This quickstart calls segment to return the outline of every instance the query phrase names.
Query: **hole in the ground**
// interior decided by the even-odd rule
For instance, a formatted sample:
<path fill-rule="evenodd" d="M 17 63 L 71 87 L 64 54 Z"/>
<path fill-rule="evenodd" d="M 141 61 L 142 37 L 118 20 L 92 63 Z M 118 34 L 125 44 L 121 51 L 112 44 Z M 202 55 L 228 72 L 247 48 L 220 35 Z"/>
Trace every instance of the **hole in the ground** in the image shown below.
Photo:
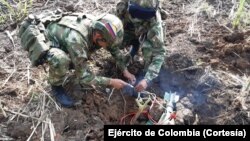
<path fill-rule="evenodd" d="M 170 93 L 175 93 L 181 98 L 177 103 L 177 117 L 180 122 L 176 124 L 193 124 L 196 119 L 198 114 L 199 123 L 208 122 L 210 121 L 205 119 L 209 116 L 214 116 L 218 115 L 223 107 L 215 102 L 214 99 L 209 96 L 215 90 L 219 88 L 221 84 L 220 83 L 213 74 L 209 72 L 209 69 L 205 68 L 190 68 L 192 69 L 179 68 L 180 61 L 188 63 L 183 65 L 188 68 L 194 64 L 189 58 L 179 55 L 175 55 L 170 57 L 174 63 L 165 65 L 162 68 L 158 76 L 154 82 L 159 88 L 157 89 L 162 92 L 157 94 L 163 99 L 165 92 Z M 180 70 L 182 71 L 175 71 Z"/>

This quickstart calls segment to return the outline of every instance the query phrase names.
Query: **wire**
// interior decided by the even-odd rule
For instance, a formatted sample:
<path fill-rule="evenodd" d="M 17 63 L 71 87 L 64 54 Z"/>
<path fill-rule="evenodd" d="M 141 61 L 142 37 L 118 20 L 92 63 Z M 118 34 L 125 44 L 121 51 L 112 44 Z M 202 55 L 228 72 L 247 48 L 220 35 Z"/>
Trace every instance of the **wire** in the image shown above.
<path fill-rule="evenodd" d="M 120 124 L 126 124 L 126 118 L 130 117 L 131 116 L 130 122 L 128 123 L 132 124 L 131 121 L 132 123 L 134 116 L 135 118 L 136 112 L 132 112 L 124 116 L 120 119 Z M 141 113 L 142 114 L 150 120 L 153 124 L 157 124 L 156 120 L 153 119 L 153 118 L 148 111 L 147 112 L 146 110 Z"/>

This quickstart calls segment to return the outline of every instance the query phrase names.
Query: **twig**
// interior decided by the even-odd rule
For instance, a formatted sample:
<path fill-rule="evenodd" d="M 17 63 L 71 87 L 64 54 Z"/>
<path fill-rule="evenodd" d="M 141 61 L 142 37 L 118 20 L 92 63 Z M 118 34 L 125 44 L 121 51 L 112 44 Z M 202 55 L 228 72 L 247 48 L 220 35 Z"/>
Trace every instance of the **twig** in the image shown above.
<path fill-rule="evenodd" d="M 246 100 L 249 94 L 249 90 L 250 82 L 247 82 L 250 80 L 244 80 L 246 81 L 242 80 L 242 83 L 243 87 L 242 87 L 240 95 L 239 95 L 235 98 L 238 99 L 241 103 L 241 105 L 242 109 L 247 110 L 248 108 L 248 106 L 246 104 Z"/>
<path fill-rule="evenodd" d="M 30 65 L 28 65 L 27 68 L 27 73 L 28 85 L 30 84 Z"/>
<path fill-rule="evenodd" d="M 209 119 L 223 119 L 225 117 L 229 117 L 229 115 L 232 115 L 227 112 L 225 112 L 217 116 L 213 117 L 206 117 Z"/>
<path fill-rule="evenodd" d="M 15 44 L 12 36 L 8 30 L 5 30 L 5 34 L 6 33 L 8 37 L 11 41 L 13 45 L 13 50 L 15 48 Z"/>
<path fill-rule="evenodd" d="M 242 58 L 240 55 L 233 51 L 233 52 L 237 57 Z"/>
<path fill-rule="evenodd" d="M 250 79 L 248 83 L 246 86 L 245 92 L 246 90 L 247 92 L 250 88 Z"/>
<path fill-rule="evenodd" d="M 43 103 L 42 108 L 41 115 L 36 126 L 35 127 L 27 140 L 28 141 L 30 140 L 37 128 L 42 122 L 46 122 L 48 121 L 43 121 L 43 120 L 47 114 L 44 112 L 44 108 L 45 104 L 44 106 L 45 100 L 44 101 L 45 97 L 44 95 L 42 102 L 43 100 L 42 105 Z"/>
<path fill-rule="evenodd" d="M 40 90 L 45 94 L 47 95 L 45 96 L 48 96 L 51 101 L 55 104 L 57 110 L 61 110 L 60 106 L 58 106 L 58 105 L 55 101 L 48 93 L 48 91 L 47 93 L 44 89 L 38 88 Z"/>
<path fill-rule="evenodd" d="M 82 0 L 80 0 L 75 4 L 74 9 L 79 5 L 82 5 Z"/>
<path fill-rule="evenodd" d="M 224 27 L 226 29 L 231 33 L 233 33 L 233 31 L 231 29 L 224 25 L 219 22 L 217 18 L 216 20 L 220 26 Z"/>
<path fill-rule="evenodd" d="M 42 121 L 41 119 L 31 116 L 30 116 L 20 113 L 9 110 L 5 109 L 5 111 L 10 112 L 10 113 L 19 115 L 23 117 L 28 118 L 34 119 L 39 121 L 47 123 L 45 122 L 47 121 Z"/>
<path fill-rule="evenodd" d="M 0 102 L 0 108 L 5 118 L 7 117 L 7 116 L 2 106 L 1 99 Z"/>
<path fill-rule="evenodd" d="M 12 22 L 14 22 L 11 14 L 9 14 L 9 17 Z"/>
<path fill-rule="evenodd" d="M 186 68 L 175 70 L 177 71 L 172 71 L 175 73 L 176 72 L 180 72 L 188 70 L 198 69 L 200 65 L 194 65 L 196 66 L 191 66 Z"/>
<path fill-rule="evenodd" d="M 195 114 L 195 122 L 194 120 L 193 125 L 198 125 L 199 121 L 199 118 L 197 114 Z"/>
<path fill-rule="evenodd" d="M 95 7 L 98 9 L 100 4 L 96 1 L 98 0 L 94 0 Z"/>
<path fill-rule="evenodd" d="M 12 64 L 14 64 L 14 68 L 12 72 L 7 79 L 6 79 L 2 85 L 2 89 L 9 80 L 15 72 L 16 70 L 15 62 Z"/>
<path fill-rule="evenodd" d="M 46 95 L 44 93 L 43 98 L 42 107 L 41 112 L 43 113 L 45 111 L 46 99 Z"/>
<path fill-rule="evenodd" d="M 34 93 L 33 93 L 30 99 L 26 105 L 25 106 L 25 107 L 20 108 L 18 111 L 19 114 L 21 110 L 23 111 L 20 113 L 23 113 L 28 106 L 32 100 L 34 95 Z M 32 86 L 31 86 L 28 91 L 26 95 L 28 95 L 32 89 L 34 87 Z M 12 117 L 11 120 L 13 120 L 16 116 L 16 115 Z M 17 120 L 19 117 L 19 116 L 18 114 Z"/>
<path fill-rule="evenodd" d="M 8 137 L 0 137 L 0 140 L 3 141 L 10 141 L 8 140 L 12 141 L 15 139 Z"/>
<path fill-rule="evenodd" d="M 16 70 L 20 71 L 27 70 L 27 68 L 17 68 Z M 1 67 L 0 65 L 0 69 L 13 69 L 10 67 Z"/>
<path fill-rule="evenodd" d="M 28 90 L 27 95 L 26 93 L 25 97 L 28 96 L 33 88 L 33 85 L 31 85 L 31 86 Z M 29 101 L 26 105 L 28 105 L 32 99 L 32 98 L 34 94 L 33 92 L 32 96 Z"/>
<path fill-rule="evenodd" d="M 37 125 L 35 127 L 30 135 L 26 141 L 30 141 L 31 138 L 35 132 L 37 128 L 41 123 L 41 121 L 38 121 Z"/>
<path fill-rule="evenodd" d="M 110 103 L 110 99 L 113 93 L 115 88 L 113 88 L 110 93 L 108 99 L 109 104 Z"/>
<path fill-rule="evenodd" d="M 44 136 L 46 131 L 48 127 L 47 125 L 49 124 L 46 124 L 42 123 L 42 134 L 41 141 L 44 141 Z"/>
<path fill-rule="evenodd" d="M 47 129 L 47 124 L 42 123 L 42 134 L 41 140 L 44 141 L 44 135 Z M 46 101 L 46 96 L 44 93 L 43 98 L 42 102 L 43 100 L 42 105 L 41 113 L 44 113 L 45 112 L 45 108 L 44 110 L 46 103 L 45 105 Z M 47 120 L 48 119 L 48 115 L 46 119 Z M 43 126 L 45 126 L 45 130 L 43 127 Z"/>
<path fill-rule="evenodd" d="M 124 110 L 123 115 L 125 115 L 126 111 L 126 104 L 127 106 L 126 101 L 124 97 L 124 96 L 120 90 L 120 93 L 123 99 L 124 103 Z"/>
<path fill-rule="evenodd" d="M 54 141 L 55 135 L 56 134 L 55 131 L 53 124 L 52 124 L 50 119 L 49 118 L 49 123 L 50 133 L 51 141 Z"/>
<path fill-rule="evenodd" d="M 92 129 L 89 129 L 84 138 L 84 141 L 86 141 L 87 138 L 91 130 Z"/>
<path fill-rule="evenodd" d="M 47 0 L 45 4 L 44 5 L 44 6 L 48 6 L 47 5 L 50 0 Z"/>

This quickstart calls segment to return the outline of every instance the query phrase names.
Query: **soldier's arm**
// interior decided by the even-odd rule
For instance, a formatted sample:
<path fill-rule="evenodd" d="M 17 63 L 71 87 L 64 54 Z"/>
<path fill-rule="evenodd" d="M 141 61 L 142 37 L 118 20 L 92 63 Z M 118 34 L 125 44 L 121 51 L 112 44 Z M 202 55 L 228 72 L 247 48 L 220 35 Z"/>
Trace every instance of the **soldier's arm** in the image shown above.
<path fill-rule="evenodd" d="M 109 47 L 108 50 L 115 59 L 116 60 L 116 64 L 118 67 L 122 72 L 127 69 L 126 64 L 129 62 L 130 58 L 125 56 L 125 55 L 120 52 L 122 51 L 120 51 L 118 46 L 112 46 L 114 47 Z"/>
<path fill-rule="evenodd" d="M 67 39 L 67 49 L 70 55 L 70 57 L 73 63 L 77 77 L 78 77 L 80 84 L 95 85 L 109 85 L 110 83 L 110 78 L 100 76 L 96 76 L 92 69 L 91 68 L 91 62 L 88 61 L 87 53 L 87 44 L 84 40 L 80 34 L 75 31 L 71 31 L 71 32 Z"/>
<path fill-rule="evenodd" d="M 152 60 L 145 75 L 145 79 L 146 79 L 148 83 L 158 76 L 159 73 L 162 65 L 163 64 L 166 53 L 165 46 L 164 48 L 163 33 L 161 24 L 156 24 L 148 34 L 148 38 L 152 44 Z"/>
<path fill-rule="evenodd" d="M 124 77 L 128 79 L 128 81 L 132 84 L 134 84 L 136 80 L 135 76 L 128 71 L 127 68 L 127 64 L 129 63 L 131 56 L 130 58 L 130 54 L 129 56 L 125 56 L 125 55 L 121 53 L 118 46 L 113 46 L 115 47 L 108 48 L 108 50 L 112 55 L 115 58 L 116 62 L 116 63 L 118 67 L 122 72 Z"/>

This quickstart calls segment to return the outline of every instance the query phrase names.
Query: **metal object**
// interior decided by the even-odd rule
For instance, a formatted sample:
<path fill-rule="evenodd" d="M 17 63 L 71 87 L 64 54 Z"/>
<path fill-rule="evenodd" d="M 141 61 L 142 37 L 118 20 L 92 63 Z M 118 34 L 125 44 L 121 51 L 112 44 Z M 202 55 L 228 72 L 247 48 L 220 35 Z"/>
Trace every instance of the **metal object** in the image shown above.
<path fill-rule="evenodd" d="M 165 92 L 164 99 L 164 100 L 166 103 L 166 107 L 165 111 L 162 115 L 159 121 L 158 120 L 158 124 L 168 125 L 172 125 L 176 123 L 174 123 L 176 108 L 176 102 L 180 101 L 179 100 L 179 96 L 177 95 L 175 94 L 177 93 L 171 93 Z"/>
<path fill-rule="evenodd" d="M 125 86 L 124 86 L 122 90 L 122 93 L 125 94 L 129 95 L 130 96 L 136 97 L 137 96 L 137 92 L 135 91 L 134 86 L 133 86 L 129 84 Z"/>

